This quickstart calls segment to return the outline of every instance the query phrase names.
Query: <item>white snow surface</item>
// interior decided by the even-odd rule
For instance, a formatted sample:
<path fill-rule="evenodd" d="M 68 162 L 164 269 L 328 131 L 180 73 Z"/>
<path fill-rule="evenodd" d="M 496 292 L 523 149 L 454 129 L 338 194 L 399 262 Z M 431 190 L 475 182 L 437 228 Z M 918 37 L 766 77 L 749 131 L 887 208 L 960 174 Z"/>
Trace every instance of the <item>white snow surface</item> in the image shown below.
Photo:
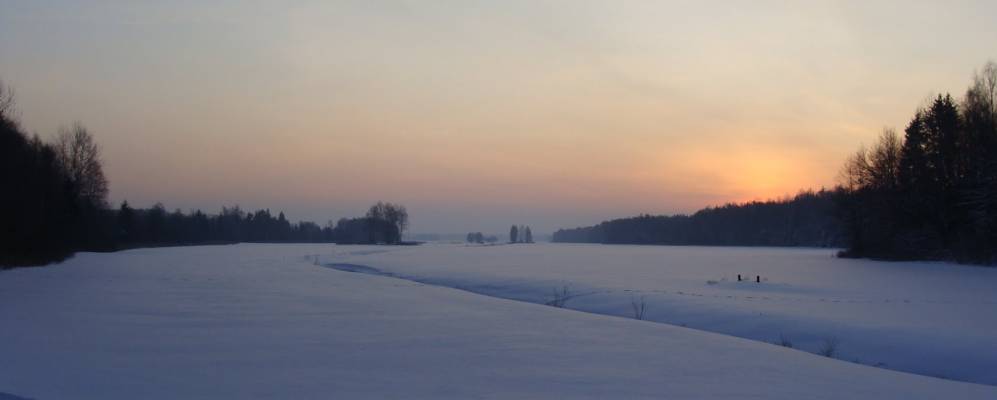
<path fill-rule="evenodd" d="M 338 248 L 323 259 L 332 264 L 360 265 L 424 282 L 459 288 L 499 297 L 542 303 L 551 300 L 556 289 L 576 296 L 565 303 L 568 308 L 633 318 L 631 302 L 646 303 L 645 319 L 767 342 L 787 340 L 797 349 L 817 353 L 829 340 L 838 343 L 834 358 L 908 372 L 963 381 L 997 385 L 997 268 L 925 262 L 886 262 L 835 258 L 829 249 L 543 244 L 497 246 L 429 245 L 410 248 Z M 746 280 L 738 283 L 738 273 Z"/>
<path fill-rule="evenodd" d="M 832 320 L 844 327 L 865 327 L 885 314 L 873 300 L 896 299 L 892 315 L 879 322 L 878 329 L 897 337 L 924 329 L 945 339 L 977 340 L 993 314 L 992 296 L 983 293 L 995 276 L 988 270 L 933 264 L 886 264 L 830 259 L 825 251 L 547 245 L 478 247 L 451 246 L 385 247 L 248 244 L 244 245 L 141 249 L 105 254 L 84 253 L 56 266 L 0 271 L 0 398 L 68 399 L 222 399 L 226 398 L 351 399 L 533 399 L 569 398 L 976 399 L 997 399 L 997 387 L 926 377 L 832 359 L 756 341 L 664 324 L 513 301 L 389 277 L 347 272 L 315 265 L 314 254 L 324 263 L 347 263 L 394 270 L 423 278 L 494 286 L 497 292 L 527 297 L 556 283 L 568 283 L 573 290 L 598 289 L 607 293 L 573 298 L 566 306 L 611 312 L 627 290 L 641 290 L 650 303 L 650 319 L 667 320 L 670 314 L 692 316 L 712 309 L 732 326 L 752 309 L 808 327 Z M 707 286 L 705 279 L 718 279 L 755 262 L 771 288 L 740 286 L 729 281 Z M 773 298 L 867 300 L 844 310 L 815 301 L 772 300 Z M 971 325 L 944 326 L 961 320 L 966 308 L 990 313 Z M 841 330 L 842 352 L 860 344 Z M 862 278 L 895 276 L 898 282 L 877 285 Z M 739 300 L 713 297 L 713 292 L 737 294 Z M 792 321 L 810 307 L 810 318 Z M 942 342 L 926 346 L 956 347 L 957 343 Z M 931 290 L 933 280 L 950 289 Z M 993 346 L 992 339 L 979 348 L 981 354 Z M 929 304 L 924 314 L 910 309 Z"/>

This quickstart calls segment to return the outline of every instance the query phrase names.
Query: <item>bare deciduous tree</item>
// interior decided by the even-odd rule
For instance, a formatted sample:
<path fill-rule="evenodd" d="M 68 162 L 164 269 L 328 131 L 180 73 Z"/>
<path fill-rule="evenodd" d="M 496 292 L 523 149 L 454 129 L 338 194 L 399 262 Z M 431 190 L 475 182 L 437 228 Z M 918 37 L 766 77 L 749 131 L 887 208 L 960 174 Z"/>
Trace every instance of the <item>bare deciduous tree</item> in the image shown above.
<path fill-rule="evenodd" d="M 401 242 L 401 235 L 408 226 L 408 213 L 404 206 L 380 201 L 370 207 L 366 215 L 370 228 L 371 242 L 376 242 L 382 240 L 391 243 L 396 243 Z"/>
<path fill-rule="evenodd" d="M 407 229 L 409 224 L 407 211 L 405 207 L 401 205 L 397 205 L 387 202 L 385 211 L 386 219 L 395 225 L 398 229 L 399 236 Z"/>
<path fill-rule="evenodd" d="M 108 192 L 108 183 L 103 172 L 100 160 L 100 148 L 86 128 L 81 123 L 76 123 L 69 129 L 61 128 L 55 144 L 59 160 L 82 199 L 94 206 L 101 208 L 106 207 L 106 199 Z"/>
<path fill-rule="evenodd" d="M 997 119 L 997 63 L 990 61 L 985 64 L 981 71 L 977 72 L 974 76 L 973 82 L 966 95 L 964 106 L 969 112 L 980 111 L 988 111 L 991 118 Z"/>
<path fill-rule="evenodd" d="M 885 189 L 895 189 L 899 184 L 901 154 L 902 156 L 902 142 L 894 129 L 884 128 L 875 146 L 870 150 L 861 147 L 853 156 L 848 158 L 841 173 L 842 184 L 846 187 L 852 189 L 866 188 Z"/>
<path fill-rule="evenodd" d="M 902 142 L 894 129 L 890 128 L 884 128 L 877 144 L 872 150 L 870 154 L 870 163 L 872 180 L 880 187 L 886 189 L 894 189 L 899 186 L 899 176 L 900 162 L 902 150 Z"/>
<path fill-rule="evenodd" d="M 11 121 L 15 121 L 14 112 L 15 100 L 13 90 L 9 87 L 4 85 L 2 81 L 0 81 L 0 119 Z"/>
<path fill-rule="evenodd" d="M 866 172 L 869 168 L 868 156 L 868 152 L 864 147 L 860 147 L 856 153 L 847 158 L 840 173 L 840 177 L 841 185 L 851 190 L 855 190 L 867 186 L 867 177 Z"/>

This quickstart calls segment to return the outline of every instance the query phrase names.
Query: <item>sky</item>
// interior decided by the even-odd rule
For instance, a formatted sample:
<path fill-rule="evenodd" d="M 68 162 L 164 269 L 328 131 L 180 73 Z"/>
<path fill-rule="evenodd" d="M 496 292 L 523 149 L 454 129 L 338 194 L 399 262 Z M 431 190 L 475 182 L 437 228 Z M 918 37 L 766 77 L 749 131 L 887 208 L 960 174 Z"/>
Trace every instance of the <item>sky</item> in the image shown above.
<path fill-rule="evenodd" d="M 870 144 L 884 127 L 903 128 L 916 109 L 936 93 L 963 94 L 974 71 L 997 56 L 997 2 L 819 1 L 500 1 L 22 1 L 0 0 L 0 80 L 15 89 L 22 126 L 46 138 L 77 121 L 88 127 L 100 144 L 112 202 L 217 212 L 224 204 L 284 211 L 290 219 L 324 221 L 362 215 L 370 204 L 381 199 L 406 205 L 414 232 L 504 232 L 511 224 L 528 224 L 539 234 L 639 214 L 687 213 L 713 204 L 783 197 L 802 189 L 834 186 L 842 161 L 862 144 Z"/>

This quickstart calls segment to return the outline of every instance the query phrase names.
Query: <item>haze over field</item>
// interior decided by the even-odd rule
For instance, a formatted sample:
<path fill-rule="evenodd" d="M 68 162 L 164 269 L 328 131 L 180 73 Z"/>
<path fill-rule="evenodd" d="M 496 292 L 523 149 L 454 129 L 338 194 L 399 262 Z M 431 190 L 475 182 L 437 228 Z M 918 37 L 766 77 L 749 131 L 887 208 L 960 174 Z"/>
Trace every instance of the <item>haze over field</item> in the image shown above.
<path fill-rule="evenodd" d="M 782 196 L 802 188 L 832 185 L 841 162 L 860 143 L 870 143 L 883 126 L 902 127 L 933 90 L 961 93 L 972 70 L 995 54 L 997 5 L 992 2 L 762 2 L 740 3 L 632 2 L 296 2 L 291 6 L 267 2 L 163 2 L 1 1 L 0 10 L 0 78 L 16 89 L 22 124 L 46 136 L 76 120 L 84 121 L 101 144 L 114 205 L 125 199 L 144 208 L 160 200 L 170 208 L 217 210 L 226 203 L 286 210 L 290 219 L 323 220 L 359 214 L 375 199 L 392 199 L 410 208 L 413 232 L 505 231 L 510 223 L 529 222 L 539 233 L 639 213 L 688 212 L 709 204 Z"/>

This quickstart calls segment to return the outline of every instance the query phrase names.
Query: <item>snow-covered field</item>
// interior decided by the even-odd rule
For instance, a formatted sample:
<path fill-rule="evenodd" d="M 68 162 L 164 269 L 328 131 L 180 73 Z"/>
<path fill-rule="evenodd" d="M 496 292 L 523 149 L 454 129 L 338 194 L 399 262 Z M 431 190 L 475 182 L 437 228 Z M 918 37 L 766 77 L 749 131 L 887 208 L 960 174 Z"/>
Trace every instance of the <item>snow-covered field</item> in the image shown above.
<path fill-rule="evenodd" d="M 407 278 L 505 298 L 545 303 L 567 287 L 570 297 L 565 307 L 604 314 L 634 317 L 632 303 L 645 303 L 645 319 L 768 342 L 790 341 L 795 349 L 818 353 L 830 342 L 836 342 L 834 358 L 937 377 L 997 385 L 997 269 L 936 263 L 897 263 L 833 258 L 833 250 L 821 249 L 540 244 L 497 246 L 429 245 L 412 248 L 339 248 L 324 253 L 322 262 L 370 267 Z M 738 273 L 748 281 L 737 282 Z"/>
<path fill-rule="evenodd" d="M 510 297 L 535 298 L 566 282 L 572 292 L 600 292 L 570 299 L 565 306 L 624 315 L 632 294 L 646 297 L 649 319 L 732 327 L 748 326 L 761 332 L 773 325 L 790 334 L 824 326 L 840 328 L 813 335 L 839 334 L 842 358 L 886 336 L 904 353 L 907 334 L 923 340 L 939 337 L 948 341 L 920 345 L 951 350 L 976 342 L 976 353 L 952 355 L 947 370 L 964 371 L 967 365 L 992 366 L 993 342 L 982 337 L 993 332 L 994 271 L 924 264 L 887 264 L 830 259 L 825 251 L 548 245 L 479 247 L 432 245 L 413 247 L 368 247 L 307 245 L 236 245 L 131 250 L 112 254 L 81 254 L 60 265 L 0 272 L 0 398 L 201 399 L 234 398 L 354 399 L 485 398 L 750 398 L 997 399 L 997 387 L 944 380 L 845 362 L 755 341 L 663 324 L 513 301 L 382 276 L 341 271 L 315 264 L 346 263 L 365 266 Z M 761 274 L 770 281 L 753 287 L 729 281 L 735 273 Z M 883 333 L 864 338 L 849 335 L 874 328 Z M 802 335 L 793 343 L 808 344 Z"/>

